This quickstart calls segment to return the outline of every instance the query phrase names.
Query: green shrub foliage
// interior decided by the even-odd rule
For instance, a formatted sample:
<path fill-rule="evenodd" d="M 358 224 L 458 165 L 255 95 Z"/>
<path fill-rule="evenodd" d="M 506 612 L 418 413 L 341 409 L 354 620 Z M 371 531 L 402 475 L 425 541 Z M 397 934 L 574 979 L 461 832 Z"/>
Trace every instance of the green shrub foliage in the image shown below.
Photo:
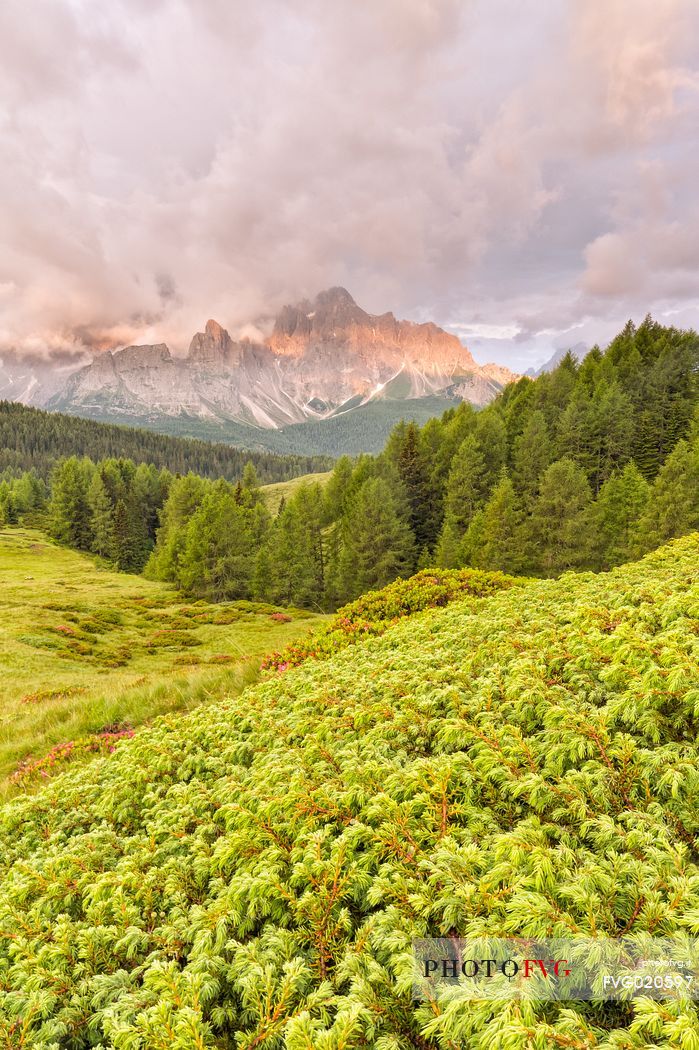
<path fill-rule="evenodd" d="M 370 591 L 357 600 L 339 609 L 334 619 L 304 642 L 289 645 L 282 652 L 272 653 L 263 661 L 262 668 L 282 670 L 298 665 L 308 658 L 324 658 L 369 636 L 382 634 L 401 619 L 431 608 L 442 607 L 453 601 L 480 598 L 496 593 L 501 589 L 526 582 L 500 573 L 488 573 L 469 569 L 455 570 L 431 569 L 422 571 L 407 580 L 399 580 L 378 591 Z"/>
<path fill-rule="evenodd" d="M 430 1005 L 411 1001 L 411 941 L 414 936 L 445 934 L 550 935 L 699 932 L 699 774 L 697 740 L 699 705 L 699 538 L 693 535 L 613 572 L 530 582 L 472 602 L 456 602 L 397 624 L 382 635 L 270 679 L 234 699 L 161 721 L 83 768 L 62 774 L 35 796 L 16 799 L 0 811 L 0 1036 L 6 1046 L 188 1050 L 192 1047 L 420 1050 L 693 1047 L 699 1023 L 695 1006 L 638 999 L 627 1004 L 457 1002 L 446 993 Z"/>

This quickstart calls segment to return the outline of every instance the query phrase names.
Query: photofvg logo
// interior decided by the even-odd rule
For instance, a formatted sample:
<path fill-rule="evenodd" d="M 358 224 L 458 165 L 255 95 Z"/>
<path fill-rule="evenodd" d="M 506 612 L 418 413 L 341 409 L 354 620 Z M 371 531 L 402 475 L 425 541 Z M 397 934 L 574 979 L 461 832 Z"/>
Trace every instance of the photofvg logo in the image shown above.
<path fill-rule="evenodd" d="M 596 1000 L 628 999 L 640 995 L 656 998 L 699 998 L 699 939 L 680 936 L 673 938 L 655 938 L 641 934 L 633 937 L 615 938 L 593 938 L 577 937 L 540 940 L 517 938 L 433 938 L 414 941 L 414 998 L 434 999 L 445 989 L 458 989 L 459 997 L 467 999 Z"/>

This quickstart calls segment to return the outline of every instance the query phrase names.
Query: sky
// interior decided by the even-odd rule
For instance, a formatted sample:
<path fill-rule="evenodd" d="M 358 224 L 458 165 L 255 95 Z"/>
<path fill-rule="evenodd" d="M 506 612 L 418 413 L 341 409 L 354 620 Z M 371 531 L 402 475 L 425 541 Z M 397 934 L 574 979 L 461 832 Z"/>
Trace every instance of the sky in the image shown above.
<path fill-rule="evenodd" d="M 263 333 L 277 308 L 340 284 L 368 311 L 437 322 L 460 336 L 479 361 L 496 360 L 519 370 L 538 365 L 558 347 L 607 342 L 629 317 L 639 321 L 648 312 L 664 323 L 699 328 L 699 2 L 692 0 L 181 0 L 2 0 L 0 15 L 0 349 L 57 356 L 137 342 L 165 341 L 178 353 L 211 316 L 237 334 Z"/>

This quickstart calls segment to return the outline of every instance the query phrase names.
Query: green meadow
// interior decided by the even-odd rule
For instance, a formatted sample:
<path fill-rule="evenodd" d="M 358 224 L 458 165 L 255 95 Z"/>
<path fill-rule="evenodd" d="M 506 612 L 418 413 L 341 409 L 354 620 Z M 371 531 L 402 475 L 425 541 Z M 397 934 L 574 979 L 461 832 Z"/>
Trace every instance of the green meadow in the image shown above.
<path fill-rule="evenodd" d="M 280 610 L 263 603 L 241 601 L 218 604 L 186 601 L 169 586 L 110 570 L 91 557 L 57 546 L 42 533 L 32 529 L 6 528 L 0 531 L 0 796 L 13 790 L 19 764 L 40 758 L 54 747 L 109 731 L 120 733 L 156 716 L 190 708 L 209 699 L 234 694 L 256 679 L 263 654 L 301 638 L 325 618 L 302 610 Z"/>
<path fill-rule="evenodd" d="M 276 514 L 283 498 L 286 502 L 304 485 L 320 484 L 324 485 L 331 476 L 331 472 L 322 472 L 320 473 L 311 473 L 294 478 L 287 481 L 277 482 L 262 486 L 261 491 L 268 509 L 272 514 Z"/>

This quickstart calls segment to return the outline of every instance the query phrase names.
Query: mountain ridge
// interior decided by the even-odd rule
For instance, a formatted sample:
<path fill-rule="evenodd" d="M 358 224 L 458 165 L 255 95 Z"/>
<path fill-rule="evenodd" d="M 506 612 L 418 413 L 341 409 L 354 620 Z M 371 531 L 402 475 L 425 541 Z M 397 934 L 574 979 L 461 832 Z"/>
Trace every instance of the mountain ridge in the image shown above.
<path fill-rule="evenodd" d="M 375 315 L 362 309 L 345 288 L 335 287 L 279 311 L 271 334 L 266 340 L 234 339 L 220 323 L 210 318 L 201 332 L 194 333 L 185 357 L 175 357 L 165 343 L 134 345 L 103 352 L 70 374 L 60 387 L 42 398 L 42 383 L 24 379 L 16 399 L 49 409 L 107 419 L 117 416 L 134 420 L 196 418 L 224 425 L 235 422 L 259 430 L 272 430 L 307 421 L 321 421 L 379 400 L 407 401 L 436 396 L 448 403 L 464 399 L 478 406 L 486 404 L 516 375 L 498 364 L 479 365 L 458 338 L 433 323 L 398 320 L 391 311 Z"/>

